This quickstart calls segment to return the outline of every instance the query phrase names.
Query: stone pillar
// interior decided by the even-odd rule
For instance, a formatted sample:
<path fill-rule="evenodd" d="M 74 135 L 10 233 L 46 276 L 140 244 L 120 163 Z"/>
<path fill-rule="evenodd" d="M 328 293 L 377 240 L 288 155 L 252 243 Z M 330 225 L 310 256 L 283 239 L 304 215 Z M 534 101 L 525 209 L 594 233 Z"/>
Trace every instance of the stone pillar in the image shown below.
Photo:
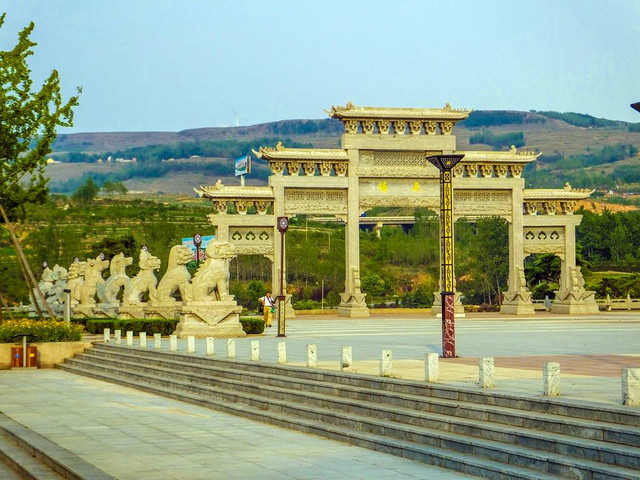
<path fill-rule="evenodd" d="M 535 314 L 531 293 L 527 288 L 524 272 L 524 242 L 523 231 L 524 227 L 523 216 L 523 196 L 524 180 L 521 180 L 521 185 L 517 188 L 512 188 L 512 219 L 508 226 L 509 232 L 509 266 L 508 291 L 504 292 L 503 302 L 501 306 L 500 313 L 514 315 L 533 315 Z"/>
<path fill-rule="evenodd" d="M 317 367 L 317 352 L 316 345 L 312 344 L 308 344 L 307 347 L 307 367 Z"/>
<path fill-rule="evenodd" d="M 146 332 L 140 332 L 139 335 L 139 344 L 140 348 L 146 348 L 147 344 Z"/>
<path fill-rule="evenodd" d="M 341 300 L 338 310 L 338 316 L 364 318 L 369 317 L 370 313 L 365 300 L 366 295 L 360 290 L 359 238 L 360 225 L 359 220 L 360 215 L 359 196 L 359 179 L 356 173 L 359 161 L 359 151 L 351 149 L 347 151 L 349 158 L 347 201 L 347 211 L 345 229 L 345 292 L 340 294 Z"/>
<path fill-rule="evenodd" d="M 556 362 L 545 362 L 543 368 L 543 394 L 546 396 L 560 396 L 560 364 Z"/>
<path fill-rule="evenodd" d="M 195 351 L 195 337 L 193 336 L 187 336 L 187 353 L 194 353 Z"/>
<path fill-rule="evenodd" d="M 439 358 L 437 353 L 427 353 L 425 357 L 425 382 L 437 382 L 439 377 Z"/>
<path fill-rule="evenodd" d="M 127 331 L 126 334 L 126 345 L 129 346 L 133 346 L 133 331 Z"/>
<path fill-rule="evenodd" d="M 103 340 L 105 343 L 109 343 L 110 341 L 110 330 L 109 328 L 105 328 L 103 332 Z"/>
<path fill-rule="evenodd" d="M 286 364 L 287 360 L 286 347 L 286 342 L 278 342 L 277 346 L 277 350 L 278 364 Z"/>
<path fill-rule="evenodd" d="M 172 335 L 174 334 L 170 335 L 170 351 L 177 351 L 177 335 Z"/>
<path fill-rule="evenodd" d="M 636 406 L 640 406 L 640 368 L 628 368 L 622 370 L 622 403 L 625 405 Z"/>
<path fill-rule="evenodd" d="M 481 388 L 495 388 L 495 380 L 494 359 L 490 357 L 479 358 L 479 384 Z"/>
<path fill-rule="evenodd" d="M 392 350 L 382 350 L 381 354 L 380 367 L 380 376 L 385 377 L 390 377 L 392 372 Z"/>
<path fill-rule="evenodd" d="M 580 268 L 576 266 L 575 241 L 575 230 L 577 225 L 581 222 L 582 216 L 578 215 L 566 216 L 566 222 L 564 228 L 564 236 L 565 242 L 562 262 L 560 284 L 559 290 L 555 292 L 555 298 L 550 312 L 556 313 L 573 314 L 594 314 L 599 313 L 598 305 L 595 299 L 595 292 L 584 290 L 584 280 Z"/>
<path fill-rule="evenodd" d="M 206 337 L 206 355 L 209 356 L 213 356 L 214 354 L 214 337 Z"/>
<path fill-rule="evenodd" d="M 251 361 L 259 361 L 260 359 L 260 355 L 259 342 L 258 340 L 255 340 L 251 341 Z"/>
<path fill-rule="evenodd" d="M 154 336 L 154 348 L 157 349 L 161 349 L 161 334 L 159 333 L 155 333 Z"/>
<path fill-rule="evenodd" d="M 290 298 L 291 296 L 286 293 L 286 233 L 285 236 L 285 257 L 282 263 L 285 271 L 283 276 L 281 270 L 281 250 L 282 236 L 277 229 L 276 223 L 279 216 L 286 216 L 285 209 L 285 203 L 284 186 L 276 178 L 274 182 L 271 176 L 268 183 L 272 188 L 274 194 L 273 219 L 272 231 L 273 239 L 272 278 L 272 288 L 271 293 L 274 298 L 280 294 L 280 285 L 283 277 L 284 283 L 282 290 L 287 297 L 285 305 L 285 319 L 295 318 L 295 313 Z"/>
<path fill-rule="evenodd" d="M 352 364 L 352 347 L 350 346 L 344 346 L 346 347 L 342 347 L 342 352 L 340 364 L 340 371 L 342 371 L 347 368 L 350 368 Z"/>
<path fill-rule="evenodd" d="M 231 338 L 227 339 L 227 358 L 232 359 L 236 358 L 236 345 L 235 340 L 234 338 Z"/>
<path fill-rule="evenodd" d="M 117 344 L 121 344 L 121 330 L 115 330 L 114 333 L 114 343 Z"/>

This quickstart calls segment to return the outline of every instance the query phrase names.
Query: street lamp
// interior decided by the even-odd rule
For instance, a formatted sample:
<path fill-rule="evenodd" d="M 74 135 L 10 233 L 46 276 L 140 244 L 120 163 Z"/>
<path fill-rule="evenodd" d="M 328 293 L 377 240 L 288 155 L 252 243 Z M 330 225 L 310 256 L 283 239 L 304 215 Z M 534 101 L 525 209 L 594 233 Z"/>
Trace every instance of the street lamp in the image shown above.
<path fill-rule="evenodd" d="M 453 207 L 452 168 L 465 156 L 462 154 L 442 154 L 425 158 L 440 171 L 440 222 L 441 244 L 441 267 L 442 339 L 442 346 L 443 358 L 452 358 L 456 357 L 455 348 L 455 326 L 454 303 L 455 290 L 454 285 L 454 268 Z"/>
<path fill-rule="evenodd" d="M 285 279 L 284 266 L 284 248 L 285 234 L 288 228 L 289 222 L 288 217 L 283 216 L 277 218 L 277 228 L 281 235 L 280 269 L 281 275 L 280 288 L 280 292 L 277 298 L 278 302 L 278 330 L 277 337 L 285 337 L 286 335 L 285 301 L 286 297 L 284 293 L 284 283 Z"/>

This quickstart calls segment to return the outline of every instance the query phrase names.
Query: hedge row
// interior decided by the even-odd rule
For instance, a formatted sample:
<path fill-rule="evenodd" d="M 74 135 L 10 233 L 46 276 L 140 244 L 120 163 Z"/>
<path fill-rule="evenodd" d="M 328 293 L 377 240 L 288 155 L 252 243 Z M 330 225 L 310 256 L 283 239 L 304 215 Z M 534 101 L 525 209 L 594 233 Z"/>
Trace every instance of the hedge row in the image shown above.
<path fill-rule="evenodd" d="M 150 335 L 157 333 L 167 336 L 174 332 L 179 321 L 176 319 L 169 320 L 163 319 L 90 319 L 86 321 L 86 331 L 93 334 L 102 334 L 105 328 L 109 328 L 113 333 L 116 329 L 122 332 L 133 331 L 136 336 L 141 332 L 145 332 Z M 259 317 L 243 317 L 239 319 L 246 334 L 260 334 L 264 332 L 265 325 L 263 319 Z"/>
<path fill-rule="evenodd" d="M 162 319 L 91 319 L 86 322 L 86 331 L 93 334 L 102 334 L 105 328 L 109 328 L 113 332 L 120 329 L 122 332 L 133 331 L 134 335 L 138 335 L 141 331 L 151 335 L 157 333 L 164 335 L 170 335 L 175 331 L 178 320 L 174 319 L 170 320 Z"/>
<path fill-rule="evenodd" d="M 25 319 L 19 319 L 17 320 L 5 320 L 0 325 L 0 343 L 17 343 L 21 342 L 23 336 L 27 336 L 29 342 L 55 342 L 78 341 L 82 340 L 82 335 L 83 329 L 81 325 L 67 325 L 65 322 L 59 321 Z"/>

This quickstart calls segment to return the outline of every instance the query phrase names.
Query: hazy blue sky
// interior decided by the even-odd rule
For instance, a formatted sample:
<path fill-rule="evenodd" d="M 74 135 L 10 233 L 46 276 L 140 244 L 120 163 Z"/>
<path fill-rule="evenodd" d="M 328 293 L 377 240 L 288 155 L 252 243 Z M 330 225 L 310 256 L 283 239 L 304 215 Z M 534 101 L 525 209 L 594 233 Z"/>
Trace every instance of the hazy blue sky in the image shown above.
<path fill-rule="evenodd" d="M 449 101 L 454 108 L 573 111 L 611 119 L 640 122 L 640 116 L 628 104 L 640 100 L 640 0 L 434 1 L 398 1 L 170 0 L 0 0 L 0 11 L 7 11 L 7 19 L 0 32 L 0 51 L 13 47 L 18 31 L 32 20 L 37 24 L 32 38 L 39 43 L 30 64 L 36 78 L 42 78 L 54 68 L 59 70 L 67 97 L 77 85 L 84 88 L 74 127 L 63 132 L 174 130 L 200 127 L 253 124 L 285 119 L 323 118 L 330 105 L 343 105 L 350 99 L 355 105 L 439 107 Z"/>

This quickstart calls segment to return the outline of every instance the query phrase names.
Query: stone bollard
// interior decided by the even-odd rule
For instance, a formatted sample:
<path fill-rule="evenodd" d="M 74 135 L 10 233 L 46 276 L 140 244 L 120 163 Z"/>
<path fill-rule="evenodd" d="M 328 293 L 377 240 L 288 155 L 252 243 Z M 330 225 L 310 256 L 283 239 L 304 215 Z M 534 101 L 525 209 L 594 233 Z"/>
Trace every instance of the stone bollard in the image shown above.
<path fill-rule="evenodd" d="M 195 337 L 193 336 L 187 336 L 187 353 L 194 353 L 195 351 Z"/>
<path fill-rule="evenodd" d="M 350 346 L 344 346 L 346 347 L 342 347 L 342 352 L 340 366 L 340 371 L 342 371 L 346 368 L 350 368 L 352 364 L 352 347 Z"/>
<path fill-rule="evenodd" d="M 307 367 L 317 367 L 317 352 L 316 345 L 311 344 L 307 344 Z"/>
<path fill-rule="evenodd" d="M 126 334 L 126 345 L 129 346 L 133 346 L 133 331 L 127 331 Z"/>
<path fill-rule="evenodd" d="M 438 382 L 439 376 L 439 357 L 437 353 L 427 353 L 425 356 L 425 382 Z"/>
<path fill-rule="evenodd" d="M 162 340 L 162 335 L 159 333 L 155 333 L 154 336 L 154 348 L 156 349 L 160 349 L 163 347 L 161 346 Z"/>
<path fill-rule="evenodd" d="M 279 342 L 277 346 L 277 350 L 278 364 L 286 364 L 287 360 L 286 347 L 286 342 Z"/>
<path fill-rule="evenodd" d="M 236 343 L 234 338 L 230 338 L 228 339 L 227 340 L 227 358 L 232 359 L 236 358 Z"/>
<path fill-rule="evenodd" d="M 147 343 L 146 332 L 140 332 L 139 335 L 139 344 L 140 348 L 145 348 L 147 347 Z"/>
<path fill-rule="evenodd" d="M 121 330 L 115 330 L 114 333 L 114 343 L 117 344 L 121 344 Z"/>
<path fill-rule="evenodd" d="M 495 381 L 494 358 L 492 357 L 484 357 L 479 359 L 479 384 L 481 388 L 495 388 Z"/>
<path fill-rule="evenodd" d="M 214 354 L 214 337 L 207 337 L 206 340 L 206 355 L 209 356 L 213 356 Z"/>
<path fill-rule="evenodd" d="M 640 368 L 628 368 L 622 370 L 622 402 L 624 405 L 635 406 L 640 406 Z"/>
<path fill-rule="evenodd" d="M 258 340 L 255 340 L 251 341 L 251 361 L 259 361 L 260 359 L 260 355 L 259 342 Z"/>
<path fill-rule="evenodd" d="M 110 330 L 109 328 L 105 328 L 103 332 L 103 339 L 104 343 L 109 343 L 110 341 Z"/>
<path fill-rule="evenodd" d="M 177 344 L 178 346 L 177 339 L 177 335 L 170 335 L 170 351 L 177 351 Z"/>
<path fill-rule="evenodd" d="M 556 362 L 545 362 L 543 368 L 543 388 L 544 386 L 543 394 L 546 396 L 560 396 L 560 364 Z"/>
<path fill-rule="evenodd" d="M 392 372 L 392 350 L 382 350 L 380 365 L 380 376 L 385 377 L 390 377 Z"/>

